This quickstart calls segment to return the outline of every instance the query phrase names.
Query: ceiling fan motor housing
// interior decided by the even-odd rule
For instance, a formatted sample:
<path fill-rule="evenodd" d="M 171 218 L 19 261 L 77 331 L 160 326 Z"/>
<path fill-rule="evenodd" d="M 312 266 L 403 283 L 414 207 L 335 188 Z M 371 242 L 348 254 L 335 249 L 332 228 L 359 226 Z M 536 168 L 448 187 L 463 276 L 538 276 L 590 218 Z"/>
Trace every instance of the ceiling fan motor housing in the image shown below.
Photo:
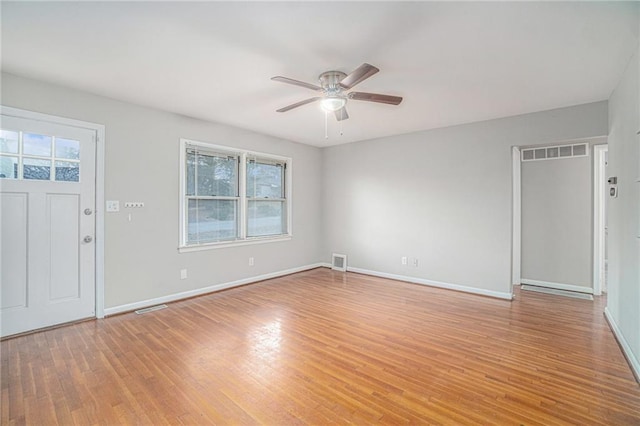
<path fill-rule="evenodd" d="M 323 73 L 319 77 L 319 81 L 321 86 L 325 91 L 329 95 L 334 95 L 338 94 L 342 92 L 342 88 L 339 83 L 348 75 L 346 73 L 338 71 L 328 71 Z"/>

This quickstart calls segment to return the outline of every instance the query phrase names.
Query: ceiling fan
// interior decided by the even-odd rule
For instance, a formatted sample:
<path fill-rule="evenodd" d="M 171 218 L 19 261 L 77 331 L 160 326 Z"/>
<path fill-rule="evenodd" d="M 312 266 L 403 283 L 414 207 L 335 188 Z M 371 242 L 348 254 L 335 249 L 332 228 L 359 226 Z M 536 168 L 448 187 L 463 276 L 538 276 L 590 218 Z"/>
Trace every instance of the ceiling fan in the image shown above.
<path fill-rule="evenodd" d="M 349 99 L 361 101 L 365 101 L 396 105 L 400 104 L 403 99 L 402 97 L 381 94 L 361 92 L 348 92 L 355 86 L 366 79 L 377 73 L 379 69 L 369 64 L 365 63 L 348 75 L 340 71 L 328 71 L 319 75 L 319 86 L 289 78 L 280 76 L 271 77 L 272 80 L 304 87 L 321 93 L 320 95 L 300 101 L 277 110 L 277 112 L 285 112 L 290 110 L 313 102 L 320 101 L 322 106 L 325 111 L 334 112 L 336 119 L 341 121 L 349 118 L 346 108 L 346 104 Z"/>

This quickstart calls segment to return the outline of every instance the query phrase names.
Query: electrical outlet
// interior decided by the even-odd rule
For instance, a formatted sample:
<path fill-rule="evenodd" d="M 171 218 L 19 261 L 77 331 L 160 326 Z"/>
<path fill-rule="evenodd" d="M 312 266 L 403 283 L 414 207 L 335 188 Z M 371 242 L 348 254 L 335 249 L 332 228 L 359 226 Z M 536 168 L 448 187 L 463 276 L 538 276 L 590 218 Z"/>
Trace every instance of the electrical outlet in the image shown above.
<path fill-rule="evenodd" d="M 417 258 L 412 258 L 411 260 L 413 268 L 414 267 L 418 267 L 418 260 Z"/>
<path fill-rule="evenodd" d="M 187 269 L 181 269 L 180 272 L 180 278 L 183 280 L 188 278 Z"/>
<path fill-rule="evenodd" d="M 249 257 L 249 258 L 248 262 L 249 266 L 254 266 L 254 257 Z"/>
<path fill-rule="evenodd" d="M 405 266 L 407 265 L 408 261 L 407 262 L 407 258 L 408 257 L 404 256 L 402 257 L 401 258 L 401 264 Z"/>

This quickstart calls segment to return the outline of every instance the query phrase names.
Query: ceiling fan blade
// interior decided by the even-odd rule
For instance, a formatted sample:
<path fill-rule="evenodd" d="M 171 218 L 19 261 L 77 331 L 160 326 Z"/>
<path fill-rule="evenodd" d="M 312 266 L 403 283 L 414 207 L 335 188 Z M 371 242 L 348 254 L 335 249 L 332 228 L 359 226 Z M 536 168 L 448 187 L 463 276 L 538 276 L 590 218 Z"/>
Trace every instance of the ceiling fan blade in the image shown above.
<path fill-rule="evenodd" d="M 347 112 L 346 107 L 344 107 L 340 109 L 335 111 L 335 116 L 337 121 L 340 121 L 345 120 L 349 118 L 349 116 Z"/>
<path fill-rule="evenodd" d="M 285 112 L 303 105 L 314 102 L 322 98 L 318 97 L 313 97 L 287 106 L 279 109 L 278 108 L 277 112 Z"/>
<path fill-rule="evenodd" d="M 313 90 L 317 91 L 321 91 L 323 89 L 319 86 L 308 83 L 285 77 L 280 76 L 276 76 L 271 78 L 271 80 L 285 83 L 299 86 L 307 88 Z"/>
<path fill-rule="evenodd" d="M 348 94 L 350 99 L 358 100 L 362 101 L 366 101 L 396 105 L 400 104 L 403 99 L 402 97 L 380 94 L 361 92 L 352 92 Z"/>
<path fill-rule="evenodd" d="M 365 63 L 359 67 L 340 81 L 340 86 L 346 89 L 350 89 L 359 83 L 377 73 L 379 69 L 369 64 Z"/>

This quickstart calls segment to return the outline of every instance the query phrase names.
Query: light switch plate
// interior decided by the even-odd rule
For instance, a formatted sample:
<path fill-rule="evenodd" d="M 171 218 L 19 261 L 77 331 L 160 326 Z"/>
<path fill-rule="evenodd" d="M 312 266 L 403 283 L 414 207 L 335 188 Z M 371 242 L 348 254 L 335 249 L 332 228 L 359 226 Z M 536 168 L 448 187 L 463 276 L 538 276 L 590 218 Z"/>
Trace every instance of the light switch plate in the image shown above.
<path fill-rule="evenodd" d="M 119 212 L 120 207 L 119 205 L 119 201 L 115 200 L 107 200 L 106 203 L 106 212 Z"/>

